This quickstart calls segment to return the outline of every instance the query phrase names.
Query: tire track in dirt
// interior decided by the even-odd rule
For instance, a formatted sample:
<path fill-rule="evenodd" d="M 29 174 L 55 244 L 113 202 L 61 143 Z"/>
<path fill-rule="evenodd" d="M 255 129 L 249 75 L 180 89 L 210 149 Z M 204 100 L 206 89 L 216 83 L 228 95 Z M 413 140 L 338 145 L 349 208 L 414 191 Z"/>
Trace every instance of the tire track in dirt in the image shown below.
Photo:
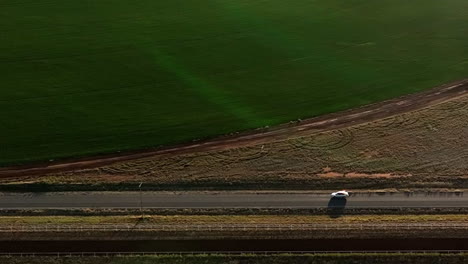
<path fill-rule="evenodd" d="M 266 143 L 277 140 L 291 138 L 292 142 L 302 146 L 304 140 L 308 142 L 313 139 L 301 136 L 311 131 L 322 132 L 370 122 L 417 110 L 438 104 L 468 94 L 468 79 L 457 82 L 443 85 L 424 92 L 408 95 L 385 101 L 349 110 L 325 115 L 297 122 L 280 125 L 270 129 L 258 129 L 253 131 L 220 137 L 210 140 L 158 149 L 131 152 L 58 162 L 46 163 L 24 166 L 0 168 L 0 178 L 16 177 L 38 175 L 104 166 L 112 163 L 132 160 L 167 154 L 177 154 L 221 150 L 229 150 L 235 147 L 245 147 L 256 144 Z"/>

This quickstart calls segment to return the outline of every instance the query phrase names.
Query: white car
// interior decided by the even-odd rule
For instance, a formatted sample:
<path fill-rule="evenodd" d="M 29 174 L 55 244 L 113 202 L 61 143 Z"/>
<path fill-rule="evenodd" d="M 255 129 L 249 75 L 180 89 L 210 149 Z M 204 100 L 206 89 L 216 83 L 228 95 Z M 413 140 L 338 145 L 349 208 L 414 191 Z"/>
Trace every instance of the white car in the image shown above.
<path fill-rule="evenodd" d="M 331 194 L 332 197 L 337 198 L 344 198 L 349 197 L 349 193 L 347 191 L 343 190 L 341 191 L 335 192 Z"/>

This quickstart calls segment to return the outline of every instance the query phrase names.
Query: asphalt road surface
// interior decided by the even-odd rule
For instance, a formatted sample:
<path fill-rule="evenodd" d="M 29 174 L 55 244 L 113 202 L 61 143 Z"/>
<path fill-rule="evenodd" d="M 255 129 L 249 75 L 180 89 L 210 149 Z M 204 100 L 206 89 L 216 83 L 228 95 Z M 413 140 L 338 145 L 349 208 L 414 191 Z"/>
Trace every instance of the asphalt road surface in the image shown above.
<path fill-rule="evenodd" d="M 47 209 L 60 208 L 64 209 L 73 208 L 140 208 L 140 202 L 144 208 L 322 208 L 330 207 L 345 208 L 377 208 L 400 207 L 468 207 L 468 196 L 461 193 L 418 193 L 410 194 L 406 193 L 382 194 L 354 193 L 347 200 L 337 199 L 331 199 L 329 194 L 293 193 L 267 193 L 259 194 L 242 192 L 238 193 L 234 192 L 207 193 L 197 192 L 183 192 L 179 193 L 159 192 L 115 192 L 111 193 L 77 192 L 73 193 L 0 193 L 0 209 Z"/>

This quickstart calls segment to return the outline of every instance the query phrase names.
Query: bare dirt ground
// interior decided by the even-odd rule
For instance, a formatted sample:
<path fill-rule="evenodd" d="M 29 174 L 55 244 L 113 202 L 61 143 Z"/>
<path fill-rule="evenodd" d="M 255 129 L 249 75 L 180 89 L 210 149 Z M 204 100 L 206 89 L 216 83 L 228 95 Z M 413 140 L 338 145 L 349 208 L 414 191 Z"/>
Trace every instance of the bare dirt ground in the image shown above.
<path fill-rule="evenodd" d="M 145 186 L 164 189 L 179 188 L 196 188 L 299 189 L 318 189 L 342 187 L 363 188 L 459 188 L 468 187 L 468 80 L 436 88 L 426 92 L 407 96 L 361 108 L 285 125 L 272 129 L 225 137 L 209 141 L 160 150 L 91 159 L 58 164 L 47 164 L 35 167 L 5 168 L 0 170 L 1 186 L 13 186 L 23 184 L 47 186 L 71 185 L 94 189 L 125 189 L 140 182 L 145 182 Z"/>

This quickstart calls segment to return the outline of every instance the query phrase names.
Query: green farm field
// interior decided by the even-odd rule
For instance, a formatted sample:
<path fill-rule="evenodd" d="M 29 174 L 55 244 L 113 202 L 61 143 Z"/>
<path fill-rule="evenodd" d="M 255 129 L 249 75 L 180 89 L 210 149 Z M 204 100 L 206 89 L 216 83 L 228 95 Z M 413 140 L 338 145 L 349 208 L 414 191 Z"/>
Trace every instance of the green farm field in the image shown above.
<path fill-rule="evenodd" d="M 162 146 L 267 126 L 342 110 L 422 90 L 468 77 L 468 0 L 315 0 L 134 0 L 43 0 L 2 0 L 0 6 L 0 164 L 4 166 L 69 157 L 75 157 Z"/>

